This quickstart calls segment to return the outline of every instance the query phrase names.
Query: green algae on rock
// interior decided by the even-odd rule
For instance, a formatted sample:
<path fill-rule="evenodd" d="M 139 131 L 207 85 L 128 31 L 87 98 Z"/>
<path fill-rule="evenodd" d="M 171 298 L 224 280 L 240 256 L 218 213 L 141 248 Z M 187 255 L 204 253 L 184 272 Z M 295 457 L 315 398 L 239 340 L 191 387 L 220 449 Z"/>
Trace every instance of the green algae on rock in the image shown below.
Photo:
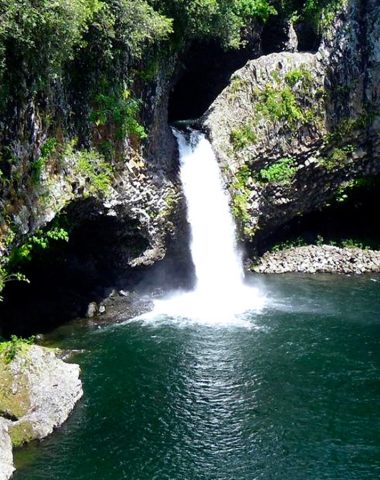
<path fill-rule="evenodd" d="M 65 421 L 82 395 L 82 386 L 79 376 L 80 370 L 78 365 L 65 363 L 57 357 L 56 352 L 53 350 L 34 345 L 23 343 L 10 360 L 7 356 L 5 348 L 0 355 L 0 419 L 5 430 L 4 437 L 9 437 L 13 446 L 18 447 L 32 440 L 44 438 Z"/>

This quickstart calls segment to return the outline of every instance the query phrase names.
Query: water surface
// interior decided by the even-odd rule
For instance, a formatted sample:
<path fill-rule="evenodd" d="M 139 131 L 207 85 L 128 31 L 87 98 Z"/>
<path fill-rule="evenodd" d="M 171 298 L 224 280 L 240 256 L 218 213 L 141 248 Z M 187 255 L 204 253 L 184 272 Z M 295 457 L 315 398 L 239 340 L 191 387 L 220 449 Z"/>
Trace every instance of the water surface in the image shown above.
<path fill-rule="evenodd" d="M 57 333 L 62 347 L 86 349 L 74 359 L 81 364 L 85 395 L 64 427 L 44 441 L 21 450 L 16 455 L 17 468 L 15 480 L 256 480 L 374 480 L 380 478 L 380 281 L 379 277 L 296 276 L 286 275 L 253 281 L 266 295 L 269 301 L 263 311 L 245 315 L 244 322 L 213 326 L 179 319 L 164 318 L 133 322 L 99 329 L 69 327 Z"/>

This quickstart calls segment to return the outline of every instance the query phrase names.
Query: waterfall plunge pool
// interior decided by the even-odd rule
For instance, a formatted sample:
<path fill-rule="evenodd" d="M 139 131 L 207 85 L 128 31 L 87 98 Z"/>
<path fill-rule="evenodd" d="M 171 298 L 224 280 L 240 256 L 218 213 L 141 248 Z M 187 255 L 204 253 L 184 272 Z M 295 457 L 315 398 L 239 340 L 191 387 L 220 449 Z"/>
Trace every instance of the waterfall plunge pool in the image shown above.
<path fill-rule="evenodd" d="M 26 447 L 16 453 L 17 470 L 15 480 L 229 480 L 303 480 L 307 479 L 351 480 L 374 480 L 380 477 L 380 430 L 378 407 L 380 399 L 380 277 L 343 277 L 327 275 L 302 276 L 286 275 L 265 277 L 257 284 L 269 300 L 261 311 L 243 315 L 250 328 L 235 323 L 211 326 L 167 316 L 166 321 L 135 321 L 99 329 L 73 325 L 55 333 L 63 348 L 86 350 L 74 359 L 81 364 L 85 396 L 65 425 L 43 442 Z"/>
<path fill-rule="evenodd" d="M 18 452 L 16 480 L 259 480 L 367 480 L 380 478 L 380 425 L 378 411 L 380 396 L 380 351 L 378 343 L 380 330 L 380 277 L 292 276 L 257 278 L 245 282 L 227 195 L 211 145 L 200 132 L 182 133 L 175 131 L 179 146 L 182 182 L 187 202 L 191 236 L 190 246 L 197 281 L 193 292 L 180 293 L 157 302 L 152 313 L 119 325 L 98 330 L 66 331 L 61 347 L 86 350 L 78 359 L 82 367 L 85 397 L 65 426 L 39 446 L 30 446 Z"/>

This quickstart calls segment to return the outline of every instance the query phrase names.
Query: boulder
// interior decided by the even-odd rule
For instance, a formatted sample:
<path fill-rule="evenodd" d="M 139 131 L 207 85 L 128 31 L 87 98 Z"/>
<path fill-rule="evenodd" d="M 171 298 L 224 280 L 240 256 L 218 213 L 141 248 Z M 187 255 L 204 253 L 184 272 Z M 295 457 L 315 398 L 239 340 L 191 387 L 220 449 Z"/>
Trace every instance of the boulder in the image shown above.
<path fill-rule="evenodd" d="M 9 478 L 13 470 L 11 452 L 11 446 L 20 446 L 32 440 L 44 438 L 65 422 L 77 402 L 83 394 L 82 385 L 79 375 L 81 370 L 78 365 L 64 362 L 58 358 L 56 350 L 41 347 L 20 342 L 3 349 L 0 357 L 0 479 Z"/>

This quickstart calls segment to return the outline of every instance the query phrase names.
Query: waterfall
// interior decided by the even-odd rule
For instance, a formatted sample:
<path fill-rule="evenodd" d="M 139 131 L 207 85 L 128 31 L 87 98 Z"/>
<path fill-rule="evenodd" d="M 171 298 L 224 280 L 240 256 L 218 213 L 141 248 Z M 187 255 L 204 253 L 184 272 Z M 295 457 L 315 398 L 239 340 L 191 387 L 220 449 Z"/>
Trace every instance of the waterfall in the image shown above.
<path fill-rule="evenodd" d="M 188 218 L 191 230 L 191 242 L 190 247 L 196 275 L 196 283 L 193 291 L 172 294 L 167 298 L 156 302 L 152 318 L 157 318 L 164 315 L 174 318 L 185 318 L 208 324 L 246 323 L 237 316 L 245 312 L 260 309 L 264 303 L 264 298 L 256 288 L 245 285 L 241 256 L 237 248 L 235 226 L 229 207 L 229 197 L 224 187 L 218 163 L 210 143 L 201 132 L 193 131 L 186 134 L 174 129 L 173 130 L 178 142 L 180 157 L 180 175 L 187 204 Z"/>
<path fill-rule="evenodd" d="M 220 173 L 219 167 L 210 143 L 203 134 L 193 130 L 188 141 L 184 133 L 174 130 L 179 146 L 180 160 L 180 175 L 187 204 L 188 214 L 188 219 L 191 229 L 191 243 L 190 247 L 193 261 L 195 267 L 197 283 L 195 289 L 200 293 L 208 295 L 221 295 L 231 293 L 237 286 L 241 286 L 243 279 L 243 272 L 241 258 L 236 248 L 236 236 L 235 227 L 229 207 L 229 200 L 224 188 Z"/>

